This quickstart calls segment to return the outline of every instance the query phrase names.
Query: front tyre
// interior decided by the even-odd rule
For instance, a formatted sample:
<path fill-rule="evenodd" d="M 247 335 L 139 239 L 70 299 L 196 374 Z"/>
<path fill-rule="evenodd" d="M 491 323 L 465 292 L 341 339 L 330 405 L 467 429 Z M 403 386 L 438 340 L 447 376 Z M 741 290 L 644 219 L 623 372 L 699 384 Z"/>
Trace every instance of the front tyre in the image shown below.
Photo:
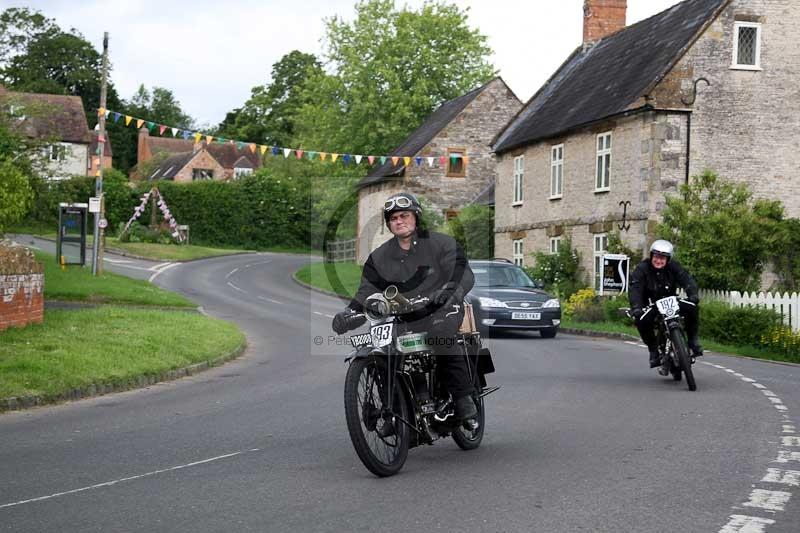
<path fill-rule="evenodd" d="M 691 361 L 686 340 L 682 331 L 678 328 L 671 330 L 672 343 L 678 362 L 680 368 L 683 372 L 685 376 L 688 388 L 691 392 L 696 390 L 696 383 L 693 374 Z"/>
<path fill-rule="evenodd" d="M 344 397 L 346 420 L 352 443 L 361 461 L 368 470 L 377 476 L 384 477 L 393 475 L 401 469 L 406 460 L 410 442 L 409 427 L 399 419 L 408 420 L 408 411 L 404 390 L 395 381 L 395 396 L 393 401 L 394 415 L 384 413 L 385 401 L 388 396 L 386 384 L 387 371 L 385 359 L 373 356 L 353 360 L 348 369 L 345 382 Z"/>
<path fill-rule="evenodd" d="M 462 424 L 452 431 L 452 436 L 457 445 L 463 450 L 471 450 L 480 446 L 484 433 L 485 421 L 484 398 L 479 398 L 475 403 L 479 414 L 474 418 L 478 423 L 478 427 L 472 430 L 468 429 Z"/>

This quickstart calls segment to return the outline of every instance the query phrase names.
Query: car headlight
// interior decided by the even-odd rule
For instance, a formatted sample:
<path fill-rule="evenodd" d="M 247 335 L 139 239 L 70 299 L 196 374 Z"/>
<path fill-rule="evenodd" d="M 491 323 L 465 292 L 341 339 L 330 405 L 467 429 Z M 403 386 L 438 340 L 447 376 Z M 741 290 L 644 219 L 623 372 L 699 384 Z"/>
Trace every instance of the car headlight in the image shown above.
<path fill-rule="evenodd" d="M 482 307 L 508 307 L 505 303 L 496 299 L 484 297 L 479 297 L 479 300 Z"/>
<path fill-rule="evenodd" d="M 560 307 L 560 301 L 557 299 L 551 299 L 547 301 L 543 304 L 543 308 L 555 308 Z"/>

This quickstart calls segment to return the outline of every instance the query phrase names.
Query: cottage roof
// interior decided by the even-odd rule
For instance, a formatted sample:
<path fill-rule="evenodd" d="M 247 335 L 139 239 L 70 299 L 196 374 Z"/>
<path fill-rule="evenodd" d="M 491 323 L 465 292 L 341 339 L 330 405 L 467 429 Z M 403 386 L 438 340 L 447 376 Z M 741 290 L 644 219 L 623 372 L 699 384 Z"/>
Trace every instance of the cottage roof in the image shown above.
<path fill-rule="evenodd" d="M 243 157 L 247 159 L 253 168 L 260 168 L 261 164 L 260 157 L 257 152 L 254 153 L 248 146 L 240 149 L 234 144 L 229 142 L 223 143 L 213 143 L 209 144 L 201 140 L 203 146 L 218 162 L 224 169 L 233 169 L 236 163 Z M 147 136 L 146 140 L 149 144 L 150 150 L 153 155 L 160 152 L 177 153 L 194 152 L 194 140 L 188 140 L 164 137 L 159 137 Z"/>
<path fill-rule="evenodd" d="M 91 140 L 83 105 L 79 96 L 44 94 L 15 92 L 6 90 L 1 93 L 4 104 L 9 106 L 20 107 L 14 112 L 17 116 L 22 117 L 19 123 L 21 129 L 24 134 L 32 138 L 82 144 L 90 144 Z"/>
<path fill-rule="evenodd" d="M 154 180 L 162 180 L 166 179 L 171 180 L 175 178 L 176 174 L 182 170 L 193 158 L 197 153 L 190 151 L 188 152 L 178 153 L 170 156 L 162 162 L 162 163 L 150 176 L 146 176 L 147 179 Z"/>
<path fill-rule="evenodd" d="M 412 133 L 389 155 L 394 156 L 413 156 L 421 150 L 445 127 L 460 113 L 491 83 L 499 78 L 495 78 L 489 82 L 463 95 L 443 103 Z M 396 166 L 388 159 L 384 164 L 374 169 L 358 184 L 362 187 L 385 181 L 389 178 L 399 176 L 406 166 L 400 160 Z"/>
<path fill-rule="evenodd" d="M 494 141 L 494 151 L 499 153 L 524 145 L 561 134 L 574 128 L 629 111 L 645 107 L 642 99 L 666 75 L 705 28 L 731 0 L 686 0 L 656 15 L 625 28 L 602 39 L 591 47 L 576 49 L 556 72 L 530 100 Z"/>

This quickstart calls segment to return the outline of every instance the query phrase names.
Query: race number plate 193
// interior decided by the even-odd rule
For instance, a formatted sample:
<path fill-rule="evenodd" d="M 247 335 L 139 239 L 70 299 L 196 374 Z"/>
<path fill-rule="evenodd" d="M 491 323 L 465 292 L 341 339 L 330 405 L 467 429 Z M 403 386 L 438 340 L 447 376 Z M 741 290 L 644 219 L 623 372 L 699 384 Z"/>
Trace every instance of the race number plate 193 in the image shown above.
<path fill-rule="evenodd" d="M 392 343 L 392 332 L 393 324 L 389 323 L 390 324 L 382 324 L 374 326 L 370 330 L 374 347 L 383 347 Z"/>
<path fill-rule="evenodd" d="M 677 313 L 679 309 L 679 305 L 677 297 L 672 296 L 658 300 L 656 303 L 658 310 L 661 314 L 667 317 L 671 317 Z"/>

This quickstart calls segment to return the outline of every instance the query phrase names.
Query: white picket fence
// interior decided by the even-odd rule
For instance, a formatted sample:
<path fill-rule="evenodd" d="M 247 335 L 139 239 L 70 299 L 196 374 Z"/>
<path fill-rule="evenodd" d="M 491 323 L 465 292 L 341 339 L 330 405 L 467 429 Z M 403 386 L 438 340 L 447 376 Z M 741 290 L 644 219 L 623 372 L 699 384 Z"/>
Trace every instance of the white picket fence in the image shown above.
<path fill-rule="evenodd" d="M 700 290 L 701 300 L 711 300 L 720 301 L 740 307 L 748 305 L 772 309 L 783 317 L 783 321 L 795 331 L 800 331 L 800 294 L 796 293 L 789 294 L 771 293 L 741 293 L 737 291 L 720 291 Z"/>

